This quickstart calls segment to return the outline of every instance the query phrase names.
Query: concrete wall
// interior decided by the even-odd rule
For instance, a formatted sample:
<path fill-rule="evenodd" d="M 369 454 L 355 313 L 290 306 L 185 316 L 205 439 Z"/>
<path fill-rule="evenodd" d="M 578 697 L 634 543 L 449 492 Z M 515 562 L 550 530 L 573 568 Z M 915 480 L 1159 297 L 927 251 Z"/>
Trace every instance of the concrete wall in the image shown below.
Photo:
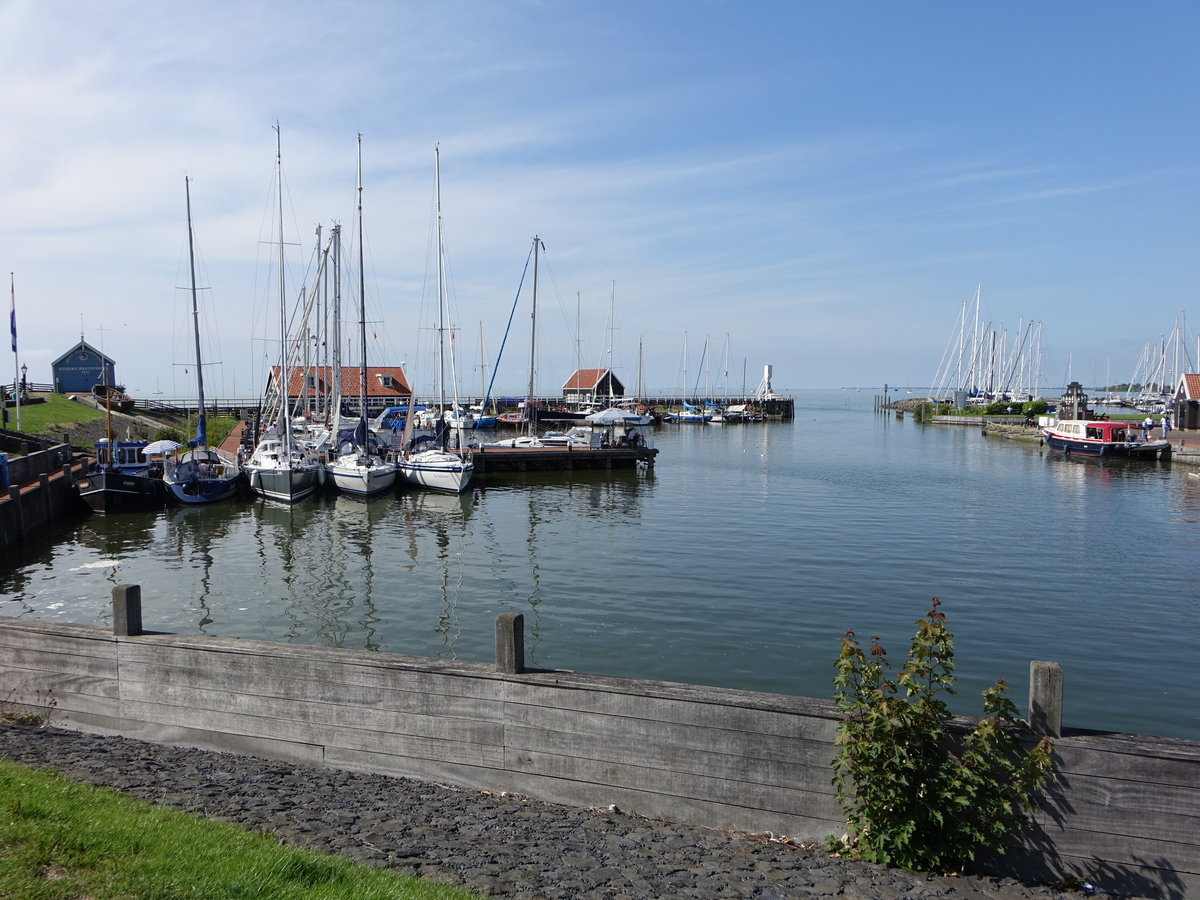
<path fill-rule="evenodd" d="M 85 731 L 507 791 L 574 806 L 618 806 L 624 811 L 689 823 L 816 839 L 845 830 L 829 780 L 838 716 L 830 701 L 563 672 L 521 672 L 520 617 L 500 617 L 517 631 L 498 629 L 496 665 L 198 636 L 140 634 L 140 607 L 114 607 L 114 629 L 0 618 L 0 698 L 51 709 L 51 724 Z M 1085 733 L 1056 740 L 1060 773 L 1037 835 L 991 866 L 997 872 L 1051 880 L 1072 872 L 1106 890 L 1139 896 L 1182 897 L 1200 888 L 1200 742 Z"/>

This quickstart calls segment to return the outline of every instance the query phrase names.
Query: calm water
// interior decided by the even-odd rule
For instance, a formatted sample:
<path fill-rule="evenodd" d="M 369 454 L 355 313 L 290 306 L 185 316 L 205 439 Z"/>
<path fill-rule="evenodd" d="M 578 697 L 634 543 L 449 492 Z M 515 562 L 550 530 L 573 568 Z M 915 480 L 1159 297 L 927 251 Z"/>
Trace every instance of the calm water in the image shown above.
<path fill-rule="evenodd" d="M 1200 739 L 1200 705 L 1194 689 L 1200 630 L 1194 571 L 1200 548 L 1200 484 L 1186 479 L 1184 465 L 1064 460 L 1032 445 L 983 438 L 975 427 L 925 427 L 873 413 L 868 391 L 800 392 L 795 423 L 758 426 L 666 426 L 651 435 L 661 454 L 653 472 L 533 474 L 490 480 L 460 498 L 412 491 L 365 502 L 332 496 L 290 508 L 260 501 L 142 515 L 81 519 L 0 560 L 0 614 L 108 625 L 112 584 L 139 583 L 147 628 L 490 661 L 497 613 L 525 613 L 527 659 L 538 666 L 828 697 L 838 638 L 849 626 L 864 640 L 878 632 L 893 659 L 903 659 L 915 622 L 938 594 L 956 638 L 960 712 L 978 713 L 978 691 L 999 676 L 1014 684 L 1014 700 L 1024 708 L 1029 659 L 1057 660 L 1065 668 L 1067 725 Z"/>

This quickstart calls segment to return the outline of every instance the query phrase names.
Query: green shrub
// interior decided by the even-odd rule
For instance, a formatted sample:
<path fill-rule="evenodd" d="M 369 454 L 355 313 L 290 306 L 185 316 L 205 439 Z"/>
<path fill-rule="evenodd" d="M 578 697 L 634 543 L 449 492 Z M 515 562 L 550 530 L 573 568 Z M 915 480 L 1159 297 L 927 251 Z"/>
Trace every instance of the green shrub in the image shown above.
<path fill-rule="evenodd" d="M 1024 403 L 1022 406 L 1022 412 L 1028 416 L 1035 416 L 1044 415 L 1048 409 L 1048 402 L 1044 400 L 1037 400 Z"/>
<path fill-rule="evenodd" d="M 941 695 L 954 693 L 953 639 L 935 597 L 927 617 L 918 621 L 908 659 L 895 679 L 890 678 L 885 650 L 874 635 L 867 655 L 849 630 L 842 639 L 834 680 L 835 698 L 843 719 L 838 729 L 833 784 L 849 826 L 845 838 L 830 838 L 830 848 L 873 863 L 895 865 L 921 872 L 959 871 L 983 850 L 1002 852 L 1006 836 L 1031 826 L 1036 795 L 1052 773 L 1051 745 L 1047 737 L 1027 750 L 1019 737 L 1030 731 L 1007 696 L 1008 687 L 1001 679 L 983 692 L 984 718 L 964 734 L 950 728 L 951 713 Z"/>
<path fill-rule="evenodd" d="M 158 427 L 151 432 L 149 436 L 151 441 L 166 440 L 174 441 L 182 445 L 186 445 L 189 438 L 184 435 L 183 431 L 175 427 Z"/>

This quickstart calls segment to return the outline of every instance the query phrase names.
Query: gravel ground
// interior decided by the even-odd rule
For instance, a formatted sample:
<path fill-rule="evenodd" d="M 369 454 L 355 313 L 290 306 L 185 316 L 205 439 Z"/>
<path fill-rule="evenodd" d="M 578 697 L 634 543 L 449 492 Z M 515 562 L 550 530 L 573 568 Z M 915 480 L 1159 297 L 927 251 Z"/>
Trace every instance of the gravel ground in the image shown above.
<path fill-rule="evenodd" d="M 77 733 L 60 729 L 0 724 L 0 758 L 55 771 L 77 781 L 108 787 L 150 802 L 272 833 L 282 842 L 309 849 L 345 855 L 365 863 L 460 886 L 480 894 L 516 898 L 804 898 L 809 897 L 898 898 L 1079 898 L 1083 893 L 995 878 L 931 877 L 829 857 L 821 848 L 753 835 L 676 825 L 604 809 L 581 809 L 430 783 Z"/>

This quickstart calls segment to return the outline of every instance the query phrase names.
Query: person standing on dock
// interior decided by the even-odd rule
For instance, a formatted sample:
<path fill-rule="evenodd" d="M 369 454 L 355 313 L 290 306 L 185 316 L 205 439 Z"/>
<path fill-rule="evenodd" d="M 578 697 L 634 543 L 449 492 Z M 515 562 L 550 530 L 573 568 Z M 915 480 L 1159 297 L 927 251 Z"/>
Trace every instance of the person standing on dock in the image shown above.
<path fill-rule="evenodd" d="M 1160 419 L 1162 438 L 1167 439 L 1170 427 L 1169 413 L 1164 412 Z"/>
<path fill-rule="evenodd" d="M 1150 431 L 1153 425 L 1152 417 L 1148 414 L 1143 421 L 1142 425 L 1143 435 L 1143 440 L 1148 442 Z"/>

